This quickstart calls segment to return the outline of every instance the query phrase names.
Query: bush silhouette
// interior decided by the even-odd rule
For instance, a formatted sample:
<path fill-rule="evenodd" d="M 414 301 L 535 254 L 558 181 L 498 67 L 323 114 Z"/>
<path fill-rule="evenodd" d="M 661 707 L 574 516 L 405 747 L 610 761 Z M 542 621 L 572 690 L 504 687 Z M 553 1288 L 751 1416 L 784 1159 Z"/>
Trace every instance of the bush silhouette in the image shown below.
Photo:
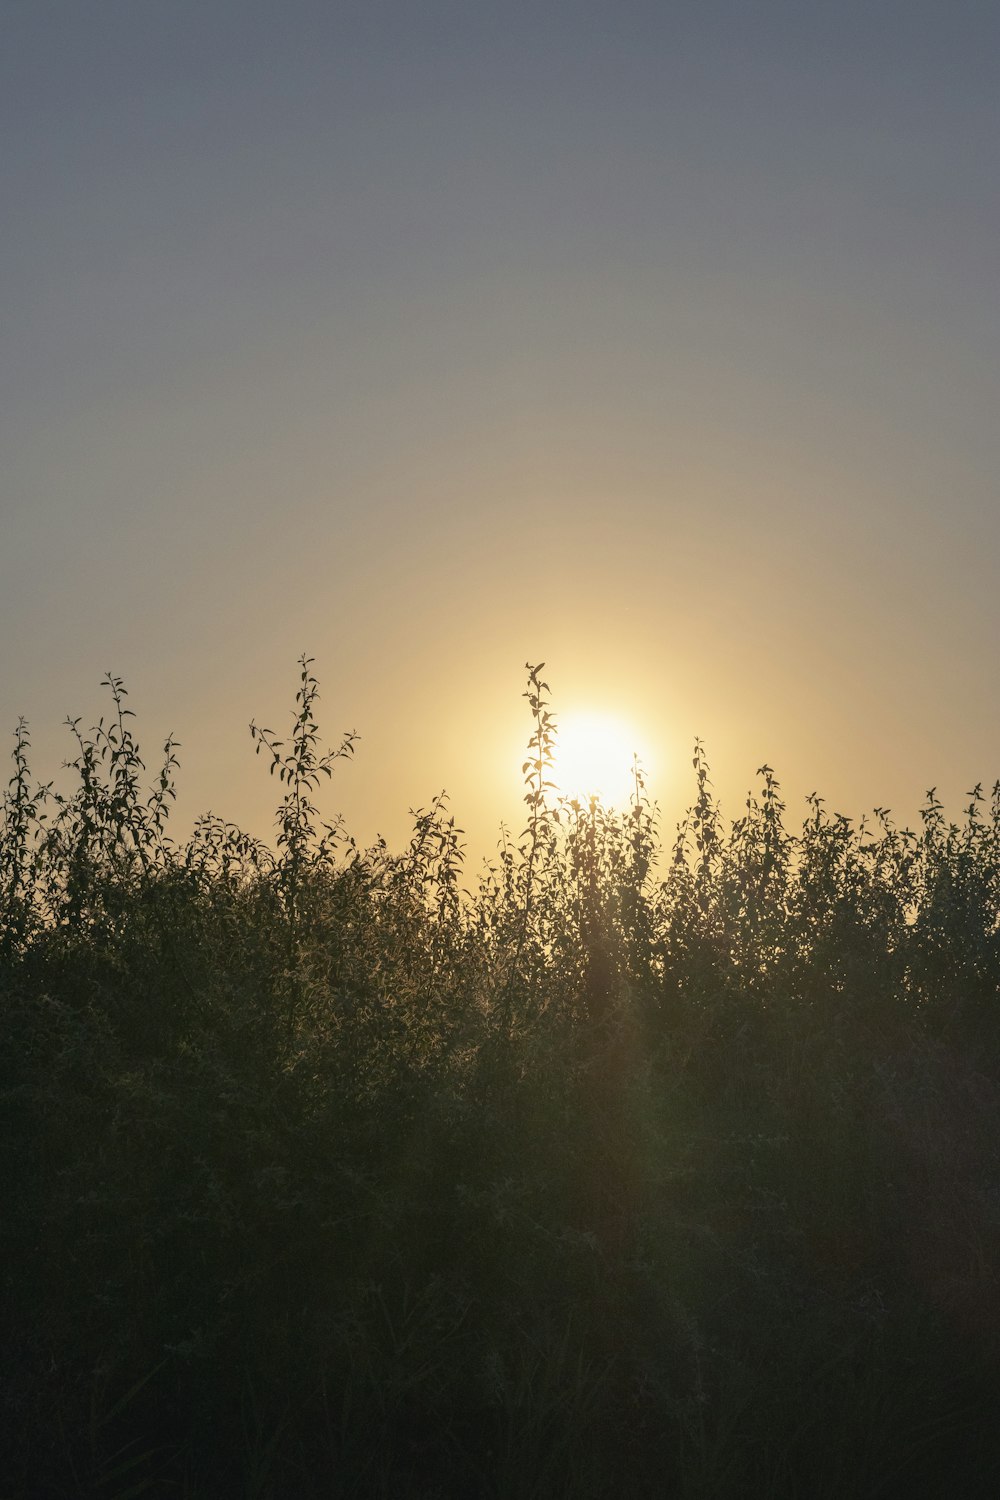
<path fill-rule="evenodd" d="M 282 785 L 274 849 L 207 815 L 183 843 L 169 835 L 179 747 L 169 738 L 149 787 L 122 681 L 108 673 L 109 714 L 87 733 L 76 720 L 68 790 L 33 781 L 27 725 L 17 726 L 0 841 L 0 992 L 3 1004 L 4 1308 L 4 1495 L 370 1496 L 403 1497 L 994 1495 L 1000 1476 L 994 1407 L 1000 1327 L 1000 1163 L 998 1057 L 1000 793 L 975 790 L 959 824 L 930 793 L 917 831 L 898 830 L 884 809 L 859 827 L 813 798 L 794 833 L 770 766 L 735 822 L 722 818 L 702 746 L 695 745 L 693 805 L 666 850 L 638 767 L 632 804 L 622 811 L 560 800 L 550 776 L 557 724 L 540 666 L 529 666 L 525 829 L 472 881 L 445 796 L 416 811 L 407 849 L 361 848 L 317 810 L 316 789 L 354 749 L 353 734 L 322 751 L 312 661 L 304 656 L 289 736 L 251 725 L 254 744 Z"/>

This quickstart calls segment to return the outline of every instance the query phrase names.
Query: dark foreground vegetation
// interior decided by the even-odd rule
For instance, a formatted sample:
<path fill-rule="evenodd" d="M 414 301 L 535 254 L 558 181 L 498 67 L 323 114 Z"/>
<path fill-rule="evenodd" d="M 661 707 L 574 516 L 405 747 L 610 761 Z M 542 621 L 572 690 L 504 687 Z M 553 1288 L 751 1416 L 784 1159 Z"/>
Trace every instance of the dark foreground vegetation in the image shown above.
<path fill-rule="evenodd" d="M 640 777 L 628 812 L 560 805 L 546 784 L 554 728 L 537 670 L 528 679 L 534 731 L 525 768 L 527 826 L 470 894 L 463 893 L 459 834 L 441 801 L 418 815 L 408 850 L 360 849 L 315 811 L 316 786 L 351 742 L 321 754 L 310 663 L 304 660 L 293 731 L 283 744 L 254 726 L 255 745 L 283 785 L 275 851 L 208 816 L 183 845 L 168 839 L 176 746 L 149 792 L 119 680 L 108 678 L 110 717 L 77 739 L 69 789 L 40 789 L 29 774 L 27 731 L 18 730 L 0 849 L 3 1321 L 0 1496 L 375 1497 L 400 1500 L 706 1497 L 994 1496 L 1000 1492 L 1000 1070 L 1000 795 L 985 806 L 977 789 L 957 826 L 931 794 L 916 833 L 897 830 L 886 813 L 861 828 L 811 802 L 804 827 L 791 833 L 769 768 L 739 819 L 723 824 L 698 750 L 690 815 L 663 852 Z"/>

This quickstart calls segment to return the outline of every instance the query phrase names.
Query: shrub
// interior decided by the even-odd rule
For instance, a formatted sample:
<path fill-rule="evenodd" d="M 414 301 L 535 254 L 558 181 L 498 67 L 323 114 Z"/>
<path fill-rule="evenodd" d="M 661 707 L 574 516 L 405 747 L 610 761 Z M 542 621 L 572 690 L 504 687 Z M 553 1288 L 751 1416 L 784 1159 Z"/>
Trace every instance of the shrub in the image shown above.
<path fill-rule="evenodd" d="M 959 825 L 930 793 L 917 832 L 828 816 L 818 796 L 794 833 L 770 766 L 734 823 L 723 820 L 701 745 L 694 753 L 695 800 L 666 854 L 639 768 L 627 810 L 565 802 L 550 783 L 556 724 L 541 666 L 527 668 L 532 729 L 525 769 L 526 827 L 465 890 L 461 833 L 443 795 L 416 813 L 409 847 L 359 849 L 339 822 L 323 823 L 313 797 L 355 740 L 322 751 L 312 661 L 303 657 L 290 737 L 251 725 L 254 743 L 282 785 L 274 850 L 209 816 L 180 844 L 168 834 L 179 747 L 169 738 L 150 788 L 120 678 L 106 676 L 112 711 L 88 734 L 74 721 L 69 790 L 33 782 L 27 725 L 18 724 L 0 834 L 0 985 L 5 1021 L 0 1128 L 6 1182 L 2 1465 L 7 1495 L 539 1496 L 995 1494 L 1000 1466 L 992 1409 L 1000 1334 L 997 1026 L 1000 793 L 975 792 Z"/>

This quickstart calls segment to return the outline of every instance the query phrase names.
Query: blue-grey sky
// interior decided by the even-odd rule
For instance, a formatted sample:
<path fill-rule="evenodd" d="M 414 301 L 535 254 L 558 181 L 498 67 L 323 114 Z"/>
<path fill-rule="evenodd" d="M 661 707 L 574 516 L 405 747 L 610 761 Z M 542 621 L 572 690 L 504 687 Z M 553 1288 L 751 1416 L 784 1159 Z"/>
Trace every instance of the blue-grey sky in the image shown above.
<path fill-rule="evenodd" d="M 407 809 L 447 785 L 477 853 L 517 807 L 523 661 L 546 659 L 558 707 L 614 712 L 634 727 L 669 815 L 685 798 L 689 742 L 701 734 L 732 812 L 763 759 L 783 775 L 794 811 L 814 787 L 850 814 L 887 803 L 909 818 L 933 781 L 957 804 L 970 782 L 1000 775 L 995 655 L 1000 623 L 1000 11 L 991 3 L 634 3 L 320 3 L 316 0 L 3 0 L 0 4 L 0 453 L 0 704 L 9 727 L 26 712 L 47 774 L 69 748 L 58 727 L 65 713 L 97 717 L 105 668 L 125 675 L 149 751 L 171 729 L 183 739 L 182 820 L 210 807 L 265 833 L 274 792 L 248 744 L 247 720 L 281 724 L 303 648 L 317 657 L 326 726 L 363 736 L 331 794 L 361 838 L 404 835 Z"/>

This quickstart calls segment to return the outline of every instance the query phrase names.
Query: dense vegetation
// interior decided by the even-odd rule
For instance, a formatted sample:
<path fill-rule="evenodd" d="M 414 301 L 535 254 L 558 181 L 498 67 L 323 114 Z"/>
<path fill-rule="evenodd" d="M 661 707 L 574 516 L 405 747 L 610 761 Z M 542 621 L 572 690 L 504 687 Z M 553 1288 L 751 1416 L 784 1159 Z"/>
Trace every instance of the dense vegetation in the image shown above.
<path fill-rule="evenodd" d="M 207 816 L 183 844 L 167 834 L 177 761 L 172 741 L 150 792 L 120 680 L 109 676 L 110 715 L 77 738 L 69 788 L 34 783 L 26 727 L 18 727 L 0 845 L 4 1325 L 0 1484 L 3 1496 L 376 1497 L 841 1497 L 999 1494 L 1000 1214 L 1000 796 L 974 792 L 958 826 L 930 794 L 917 833 L 829 816 L 817 797 L 794 833 L 768 766 L 740 818 L 724 823 L 697 747 L 692 810 L 665 850 L 640 775 L 627 812 L 561 803 L 548 783 L 555 725 L 538 668 L 527 682 L 533 729 L 525 770 L 527 826 L 467 893 L 458 832 L 442 798 L 418 814 L 407 850 L 361 849 L 316 811 L 316 788 L 352 742 L 322 754 L 311 663 L 305 658 L 289 739 L 252 725 L 256 748 L 283 786 L 274 850 Z"/>

